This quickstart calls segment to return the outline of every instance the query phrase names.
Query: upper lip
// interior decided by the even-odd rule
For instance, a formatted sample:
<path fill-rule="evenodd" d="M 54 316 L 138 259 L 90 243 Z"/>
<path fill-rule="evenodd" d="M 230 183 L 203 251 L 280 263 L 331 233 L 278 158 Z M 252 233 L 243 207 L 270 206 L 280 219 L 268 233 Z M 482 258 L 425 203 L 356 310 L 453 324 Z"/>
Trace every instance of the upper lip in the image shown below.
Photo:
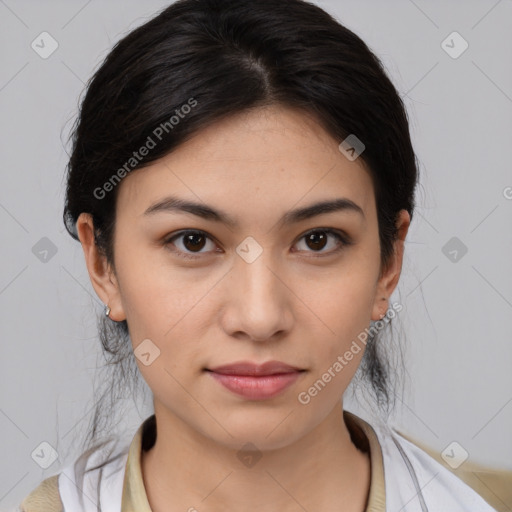
<path fill-rule="evenodd" d="M 232 375 L 269 375 L 295 372 L 302 371 L 300 368 L 286 364 L 286 363 L 278 361 L 268 361 L 262 364 L 259 364 L 248 361 L 241 361 L 212 368 L 208 368 L 208 370 L 216 373 Z"/>

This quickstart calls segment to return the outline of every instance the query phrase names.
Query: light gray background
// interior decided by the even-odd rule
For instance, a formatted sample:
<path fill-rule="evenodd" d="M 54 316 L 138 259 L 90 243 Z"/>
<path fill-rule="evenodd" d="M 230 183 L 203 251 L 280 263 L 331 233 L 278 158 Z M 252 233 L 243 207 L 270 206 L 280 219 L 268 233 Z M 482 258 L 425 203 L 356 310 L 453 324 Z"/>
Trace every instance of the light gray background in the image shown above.
<path fill-rule="evenodd" d="M 512 305 L 512 187 L 511 152 L 512 116 L 512 1 L 376 1 L 340 0 L 317 2 L 363 38 L 384 63 L 407 106 L 415 149 L 421 164 L 418 205 L 408 238 L 402 278 L 394 298 L 405 305 L 399 319 L 404 330 L 410 384 L 400 409 L 391 424 L 441 451 L 455 439 L 478 461 L 512 469 L 512 338 L 510 332 Z M 0 428 L 3 436 L 0 476 L 0 509 L 15 505 L 44 478 L 53 475 L 75 455 L 69 442 L 85 429 L 93 400 L 93 375 L 99 349 L 95 321 L 102 308 L 88 278 L 80 244 L 69 237 L 61 223 L 67 138 L 84 84 L 117 40 L 170 3 L 162 1 L 52 1 L 0 0 L 0 29 L 2 65 L 0 70 L 1 152 L 0 222 L 2 229 L 0 289 L 1 367 Z M 151 410 L 151 404 L 127 405 L 122 425 L 129 438 Z M 45 471 L 30 456 L 43 440 L 58 448 L 59 458 Z M 30 45 L 43 30 L 49 32 L 60 45 L 48 59 L 42 59 Z M 455 30 L 470 44 L 467 50 L 455 60 L 446 53 L 440 43 Z M 44 264 L 31 250 L 42 237 L 50 238 L 58 252 Z M 441 250 L 455 236 L 469 249 L 457 262 L 451 261 Z M 365 417 L 369 416 L 355 402 L 346 407 Z"/>

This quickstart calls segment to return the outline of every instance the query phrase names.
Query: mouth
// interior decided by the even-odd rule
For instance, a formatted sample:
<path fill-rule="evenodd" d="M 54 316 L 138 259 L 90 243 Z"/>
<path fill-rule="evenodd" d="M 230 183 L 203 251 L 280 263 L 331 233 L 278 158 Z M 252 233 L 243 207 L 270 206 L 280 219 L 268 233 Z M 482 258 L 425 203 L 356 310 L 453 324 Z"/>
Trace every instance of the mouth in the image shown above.
<path fill-rule="evenodd" d="M 255 363 L 243 361 L 211 368 L 205 368 L 205 371 L 226 388 L 233 393 L 251 400 L 266 400 L 277 396 L 294 383 L 306 370 L 277 361 L 270 361 L 259 365 Z"/>

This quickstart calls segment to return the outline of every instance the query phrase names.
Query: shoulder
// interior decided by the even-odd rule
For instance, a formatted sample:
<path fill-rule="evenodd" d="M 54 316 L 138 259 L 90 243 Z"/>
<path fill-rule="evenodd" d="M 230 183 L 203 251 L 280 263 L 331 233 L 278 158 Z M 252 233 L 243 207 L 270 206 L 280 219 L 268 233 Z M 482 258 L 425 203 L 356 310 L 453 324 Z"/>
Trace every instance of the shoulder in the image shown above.
<path fill-rule="evenodd" d="M 441 452 L 393 428 L 394 445 L 399 444 L 402 450 L 401 458 L 408 458 L 410 463 L 421 477 L 425 486 L 425 494 L 434 496 L 436 492 L 438 497 L 433 499 L 442 503 L 450 496 L 454 497 L 460 505 L 485 507 L 478 510 L 510 511 L 512 506 L 512 471 L 508 470 L 489 467 L 469 460 L 452 462 L 450 458 L 454 456 L 453 450 L 443 458 Z"/>
<path fill-rule="evenodd" d="M 26 496 L 20 505 L 19 512 L 63 512 L 64 509 L 59 492 L 58 484 L 59 474 L 44 479 L 28 496 Z"/>
<path fill-rule="evenodd" d="M 101 443 L 83 453 L 73 461 L 62 468 L 59 473 L 43 480 L 21 503 L 16 512 L 63 512 L 68 510 L 74 512 L 84 512 L 90 508 L 89 502 L 97 504 L 100 510 L 113 510 L 118 509 L 122 494 L 124 471 L 127 457 L 126 450 L 117 451 L 118 439 Z"/>

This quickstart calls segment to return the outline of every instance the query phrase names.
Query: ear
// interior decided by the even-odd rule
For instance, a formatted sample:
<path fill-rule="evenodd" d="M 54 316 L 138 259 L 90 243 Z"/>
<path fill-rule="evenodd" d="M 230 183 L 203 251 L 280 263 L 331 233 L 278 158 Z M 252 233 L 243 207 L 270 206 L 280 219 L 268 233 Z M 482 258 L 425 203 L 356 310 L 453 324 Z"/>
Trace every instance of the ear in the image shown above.
<path fill-rule="evenodd" d="M 382 270 L 376 288 L 376 293 L 374 301 L 374 305 L 371 320 L 377 321 L 383 318 L 389 307 L 389 298 L 397 286 L 401 272 L 404 252 L 404 243 L 410 224 L 410 214 L 405 210 L 401 210 L 398 215 L 397 224 L 398 233 L 394 245 L 393 254 L 386 268 Z"/>
<path fill-rule="evenodd" d="M 118 283 L 114 272 L 107 263 L 106 256 L 96 247 L 94 232 L 94 226 L 91 214 L 87 213 L 81 213 L 77 220 L 76 226 L 78 235 L 81 243 L 89 275 L 93 286 L 98 296 L 103 303 L 109 306 L 111 311 L 109 317 L 115 321 L 122 321 L 126 318 L 120 298 L 120 293 Z"/>

